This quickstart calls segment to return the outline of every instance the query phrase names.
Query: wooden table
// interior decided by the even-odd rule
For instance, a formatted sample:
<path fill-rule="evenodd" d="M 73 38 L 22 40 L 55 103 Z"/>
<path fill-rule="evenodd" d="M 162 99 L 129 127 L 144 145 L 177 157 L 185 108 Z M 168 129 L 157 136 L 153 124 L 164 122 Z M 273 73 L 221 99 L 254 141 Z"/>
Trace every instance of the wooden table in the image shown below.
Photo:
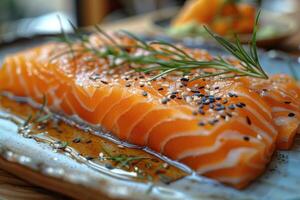
<path fill-rule="evenodd" d="M 0 169 L 0 199 L 16 200 L 21 199 L 19 200 L 29 199 L 27 200 L 38 199 L 44 199 L 48 200 L 61 199 L 65 199 L 67 198 L 55 193 L 54 193 L 33 185 L 22 180 L 12 175 L 7 173 Z M 174 11 L 171 8 L 166 10 L 160 11 L 130 18 L 126 18 L 126 19 L 107 24 L 103 24 L 102 27 L 106 30 L 113 31 L 117 30 L 124 29 L 131 31 L 135 33 L 144 33 L 153 34 L 158 30 L 153 27 L 152 23 L 152 19 L 159 16 L 167 14 Z M 300 34 L 297 33 L 293 36 L 278 46 L 278 48 L 286 51 L 300 56 L 300 51 L 299 47 L 300 43 Z"/>
<path fill-rule="evenodd" d="M 35 186 L 12 175 L 0 169 L 0 199 L 11 200 L 36 200 L 57 200 L 68 199 L 68 198 L 50 191 L 48 191 L 42 188 Z"/>

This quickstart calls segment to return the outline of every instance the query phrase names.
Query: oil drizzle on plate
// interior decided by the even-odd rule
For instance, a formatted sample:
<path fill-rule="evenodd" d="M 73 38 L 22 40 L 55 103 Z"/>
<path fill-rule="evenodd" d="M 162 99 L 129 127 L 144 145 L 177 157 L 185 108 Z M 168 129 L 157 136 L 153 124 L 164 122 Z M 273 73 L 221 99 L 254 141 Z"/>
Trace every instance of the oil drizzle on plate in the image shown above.
<path fill-rule="evenodd" d="M 20 127 L 19 132 L 21 134 L 25 137 L 31 137 L 39 142 L 47 143 L 53 147 L 54 151 L 59 151 L 75 159 L 79 162 L 82 162 L 94 169 L 109 175 L 124 179 L 139 181 L 150 182 L 154 183 L 157 182 L 169 183 L 179 179 L 187 175 L 187 173 L 167 163 L 161 159 L 139 149 L 130 148 L 116 144 L 110 141 L 90 133 L 86 130 L 82 130 L 72 126 L 59 119 L 51 117 L 47 117 L 45 114 L 40 117 L 38 123 L 33 123 L 33 118 L 41 112 L 25 103 L 14 101 L 4 96 L 0 96 L 0 109 L 5 111 L 8 114 L 0 117 L 2 119 L 11 121 Z M 26 123 L 26 118 L 28 121 L 27 127 L 24 128 L 24 123 Z M 27 119 L 29 115 L 31 118 Z"/>

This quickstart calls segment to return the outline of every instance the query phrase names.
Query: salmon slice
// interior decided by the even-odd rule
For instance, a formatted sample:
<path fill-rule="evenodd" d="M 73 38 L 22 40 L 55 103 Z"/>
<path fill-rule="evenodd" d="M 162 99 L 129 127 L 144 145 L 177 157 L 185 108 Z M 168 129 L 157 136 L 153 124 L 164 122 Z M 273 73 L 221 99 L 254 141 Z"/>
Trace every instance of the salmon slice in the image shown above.
<path fill-rule="evenodd" d="M 268 80 L 258 80 L 248 79 L 250 85 L 249 87 L 253 90 L 260 94 L 264 101 L 270 105 L 274 124 L 278 132 L 277 148 L 285 150 L 291 148 L 294 140 L 295 135 L 300 132 L 300 86 L 295 80 L 290 77 L 286 75 L 274 75 Z"/>
<path fill-rule="evenodd" d="M 127 64 L 112 68 L 106 59 L 96 57 L 87 52 L 74 55 L 62 55 L 52 60 L 53 51 L 57 52 L 64 51 L 67 47 L 62 44 L 47 44 L 42 46 L 9 56 L 5 60 L 0 72 L 0 90 L 12 93 L 17 96 L 24 96 L 40 103 L 44 95 L 49 100 L 47 105 L 52 111 L 71 116 L 75 115 L 85 122 L 103 127 L 116 137 L 126 142 L 150 148 L 156 152 L 187 165 L 198 173 L 235 187 L 242 188 L 246 186 L 264 171 L 277 145 L 280 149 L 285 141 L 292 142 L 293 138 L 291 133 L 299 122 L 299 88 L 287 78 L 290 91 L 286 92 L 286 82 L 278 83 L 275 87 L 272 80 L 255 85 L 247 78 L 230 79 L 220 81 L 214 78 L 200 79 L 188 82 L 188 77 L 183 77 L 175 73 L 149 82 L 145 80 L 151 75 L 135 71 Z M 294 110 L 294 126 L 291 120 L 283 120 L 285 124 L 276 123 L 292 109 Z M 202 50 L 198 50 L 190 55 L 209 59 L 210 55 Z M 271 98 L 259 92 L 266 87 L 273 91 Z M 282 130 L 284 126 L 289 126 L 291 130 Z M 274 88 L 280 88 L 284 92 L 279 92 Z M 283 103 L 287 101 L 292 103 Z"/>

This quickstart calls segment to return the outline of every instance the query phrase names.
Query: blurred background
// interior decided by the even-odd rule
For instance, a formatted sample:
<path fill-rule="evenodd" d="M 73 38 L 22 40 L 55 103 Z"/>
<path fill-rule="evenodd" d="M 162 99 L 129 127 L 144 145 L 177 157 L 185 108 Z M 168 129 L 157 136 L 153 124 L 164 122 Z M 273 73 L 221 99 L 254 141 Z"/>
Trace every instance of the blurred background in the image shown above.
<path fill-rule="evenodd" d="M 86 27 L 100 23 L 107 27 L 114 29 L 119 27 L 127 29 L 124 23 L 132 24 L 135 23 L 134 26 L 139 31 L 143 30 L 144 25 L 147 21 L 137 21 L 136 19 L 151 14 L 151 16 L 160 15 L 162 11 L 177 7 L 181 7 L 185 2 L 185 0 L 96 0 L 53 0 L 49 1 L 41 0 L 0 0 L 0 45 L 4 42 L 8 42 L 20 37 L 28 37 L 39 34 L 53 34 L 61 32 L 61 26 L 57 16 L 60 16 L 63 26 L 67 31 L 71 29 L 67 20 L 69 20 L 79 27 Z M 246 1 L 256 5 L 261 8 L 279 14 L 288 15 L 291 19 L 295 19 L 296 23 L 300 24 L 300 0 L 252 0 Z M 299 50 L 299 43 L 294 38 L 300 34 L 289 35 L 283 48 L 289 48 L 291 52 Z M 123 24 L 118 26 L 118 22 L 123 22 Z M 135 19 L 133 21 L 129 19 Z"/>

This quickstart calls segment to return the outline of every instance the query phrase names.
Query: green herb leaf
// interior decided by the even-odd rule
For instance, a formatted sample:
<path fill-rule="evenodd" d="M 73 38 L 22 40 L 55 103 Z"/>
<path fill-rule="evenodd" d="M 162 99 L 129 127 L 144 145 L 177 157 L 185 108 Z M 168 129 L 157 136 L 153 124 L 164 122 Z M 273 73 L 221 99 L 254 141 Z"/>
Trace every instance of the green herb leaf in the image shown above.
<path fill-rule="evenodd" d="M 248 76 L 258 78 L 267 79 L 268 77 L 264 71 L 259 61 L 256 44 L 256 36 L 258 23 L 260 12 L 259 11 L 255 21 L 255 23 L 251 42 L 249 43 L 250 49 L 248 52 L 242 45 L 238 37 L 235 38 L 235 44 L 222 37 L 212 32 L 206 27 L 204 27 L 208 34 L 212 37 L 226 50 L 234 57 L 240 61 L 239 66 L 235 66 L 230 62 L 228 60 L 218 56 L 206 61 L 195 59 L 182 49 L 177 46 L 167 42 L 161 41 L 146 42 L 131 32 L 126 31 L 122 31 L 123 34 L 132 39 L 134 44 L 131 46 L 127 46 L 120 44 L 110 35 L 104 31 L 98 26 L 95 27 L 100 37 L 105 39 L 103 47 L 101 46 L 102 50 L 93 47 L 87 36 L 77 30 L 75 26 L 71 24 L 77 36 L 79 44 L 84 48 L 84 52 L 89 52 L 93 54 L 97 57 L 112 60 L 111 67 L 116 67 L 121 65 L 116 65 L 115 60 L 118 59 L 122 60 L 122 63 L 132 63 L 137 64 L 138 67 L 133 68 L 138 72 L 143 72 L 147 73 L 151 72 L 155 72 L 155 75 L 148 80 L 151 81 L 171 73 L 174 72 L 180 72 L 183 74 L 187 74 L 192 72 L 197 69 L 200 74 L 192 78 L 191 80 L 207 77 L 213 77 L 218 76 L 222 78 L 231 78 L 241 76 Z M 142 55 L 137 56 L 126 50 L 129 48 L 141 51 Z M 72 53 L 76 52 L 76 49 L 71 49 L 65 53 Z M 208 73 L 206 69 L 214 69 L 214 71 Z M 70 46 L 68 38 L 65 38 L 67 45 Z M 103 48 L 107 49 L 103 52 Z M 158 48 L 153 45 L 158 45 Z"/>

